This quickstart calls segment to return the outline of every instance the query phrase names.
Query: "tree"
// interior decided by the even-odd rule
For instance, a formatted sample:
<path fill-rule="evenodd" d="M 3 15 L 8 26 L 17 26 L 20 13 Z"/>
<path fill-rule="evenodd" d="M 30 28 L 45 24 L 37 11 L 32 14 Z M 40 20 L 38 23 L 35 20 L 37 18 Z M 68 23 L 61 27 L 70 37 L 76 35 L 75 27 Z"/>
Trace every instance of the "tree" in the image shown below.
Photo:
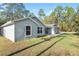
<path fill-rule="evenodd" d="M 55 14 L 55 12 L 53 12 L 49 15 L 51 16 L 44 17 L 46 18 L 42 21 L 46 24 L 51 24 L 55 23 L 56 19 L 57 21 Z"/>
<path fill-rule="evenodd" d="M 68 6 L 64 8 L 61 6 L 57 6 L 51 14 L 51 15 L 47 17 L 44 21 L 44 23 L 49 24 L 55 23 L 59 25 L 61 31 L 78 31 L 79 29 L 79 15 L 77 15 L 76 10 L 75 12 L 74 8 Z M 79 7 L 77 11 L 78 13 L 79 11 Z"/>
<path fill-rule="evenodd" d="M 7 21 L 12 20 L 16 20 L 20 18 L 27 17 L 31 14 L 28 9 L 27 11 L 23 3 L 13 3 L 7 4 L 9 3 L 5 3 L 0 6 L 3 6 L 6 8 L 2 8 L 2 12 L 0 9 L 0 19 L 3 20 Z"/>
<path fill-rule="evenodd" d="M 38 15 L 41 20 L 45 20 L 43 19 L 46 17 L 45 13 L 43 9 L 39 9 Z"/>
<path fill-rule="evenodd" d="M 68 26 L 67 31 L 72 31 L 73 26 L 73 22 L 75 19 L 74 20 L 75 16 L 75 10 L 71 7 L 67 6 L 65 9 L 65 18 L 67 25 L 68 23 L 67 28 Z"/>
<path fill-rule="evenodd" d="M 61 6 L 57 6 L 54 10 L 56 18 L 56 22 L 58 25 L 59 19 L 61 19 L 62 14 L 63 10 L 63 7 Z"/>
<path fill-rule="evenodd" d="M 75 22 L 74 20 L 75 24 L 74 27 L 76 32 L 79 32 L 79 4 L 77 7 L 76 17 L 75 15 Z"/>
<path fill-rule="evenodd" d="M 22 18 L 28 15 L 29 11 L 25 9 L 25 7 L 23 3 L 10 3 L 12 4 L 5 3 L 4 7 L 5 5 L 5 7 L 2 12 L 3 14 L 1 15 L 5 16 L 5 19 L 15 20 L 16 19 Z"/>

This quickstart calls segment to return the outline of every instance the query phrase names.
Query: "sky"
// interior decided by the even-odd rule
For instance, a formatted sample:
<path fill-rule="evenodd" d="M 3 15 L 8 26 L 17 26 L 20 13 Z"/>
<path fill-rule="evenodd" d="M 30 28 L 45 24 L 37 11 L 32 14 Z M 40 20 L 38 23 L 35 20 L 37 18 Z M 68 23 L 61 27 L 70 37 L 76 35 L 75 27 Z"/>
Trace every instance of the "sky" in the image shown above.
<path fill-rule="evenodd" d="M 52 11 L 57 7 L 55 6 L 60 6 L 64 7 L 69 6 L 74 8 L 75 10 L 79 4 L 79 3 L 26 3 L 24 4 L 26 8 L 26 9 L 30 11 L 32 13 L 34 13 L 34 15 L 38 16 L 38 13 L 39 9 L 44 9 L 45 14 L 48 16 L 50 15 Z M 0 6 L 2 5 L 1 3 Z M 2 8 L 1 6 L 0 9 Z"/>
<path fill-rule="evenodd" d="M 42 9 L 40 8 L 44 9 L 45 13 L 47 16 L 50 15 L 50 14 L 54 9 L 56 6 L 60 6 L 64 7 L 69 6 L 73 7 L 75 10 L 79 4 L 77 3 L 28 3 L 26 4 L 25 5 L 26 9 L 30 10 L 30 12 L 34 13 L 37 17 L 39 9 Z"/>

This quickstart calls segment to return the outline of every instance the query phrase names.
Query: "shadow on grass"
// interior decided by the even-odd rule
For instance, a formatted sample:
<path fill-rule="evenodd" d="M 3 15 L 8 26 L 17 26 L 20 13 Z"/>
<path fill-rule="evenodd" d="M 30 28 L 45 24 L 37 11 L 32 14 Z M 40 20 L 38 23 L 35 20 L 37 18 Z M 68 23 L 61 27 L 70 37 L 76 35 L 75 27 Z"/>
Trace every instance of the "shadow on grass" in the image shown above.
<path fill-rule="evenodd" d="M 54 37 L 67 37 L 63 34 L 59 35 Z"/>
<path fill-rule="evenodd" d="M 79 33 L 75 33 L 72 35 L 76 35 L 79 36 Z"/>
<path fill-rule="evenodd" d="M 11 56 L 20 52 L 24 50 L 32 47 L 42 43 L 46 41 L 42 41 L 40 42 L 39 42 L 35 44 L 31 45 L 20 50 L 14 52 L 6 56 Z"/>
<path fill-rule="evenodd" d="M 79 33 L 75 33 L 72 35 L 76 35 L 78 39 L 79 37 Z"/>
<path fill-rule="evenodd" d="M 79 48 L 79 46 L 75 44 L 71 44 L 71 46 L 73 46 L 77 48 Z"/>
<path fill-rule="evenodd" d="M 49 49 L 57 43 L 61 41 L 64 37 L 62 37 L 62 38 L 53 43 L 52 45 L 48 47 L 44 50 L 35 56 L 39 56 L 40 55 Z"/>
<path fill-rule="evenodd" d="M 48 40 L 45 40 L 37 43 L 24 48 L 20 50 L 14 52 L 6 56 L 11 56 L 20 52 L 24 50 L 32 47 L 42 43 L 48 41 L 49 41 L 53 38 L 55 38 L 55 37 L 52 37 L 48 38 Z M 57 36 L 57 37 L 61 37 L 62 36 Z"/>
<path fill-rule="evenodd" d="M 64 36 L 59 35 L 57 36 L 51 37 L 46 40 L 42 41 L 37 43 L 24 48 L 20 50 L 14 52 L 6 56 L 11 56 L 20 52 L 24 50 L 32 47 L 42 43 L 48 41 L 49 41 L 54 38 L 57 37 L 66 37 Z M 57 40 L 54 44 L 53 42 L 53 45 L 60 41 L 59 39 L 58 42 Z M 49 49 L 51 47 L 50 45 Z"/>
<path fill-rule="evenodd" d="M 54 38 L 65 37 L 67 36 L 63 34 L 61 34 L 56 36 L 51 36 L 48 38 L 42 38 L 43 40 L 48 41 L 49 41 Z"/>

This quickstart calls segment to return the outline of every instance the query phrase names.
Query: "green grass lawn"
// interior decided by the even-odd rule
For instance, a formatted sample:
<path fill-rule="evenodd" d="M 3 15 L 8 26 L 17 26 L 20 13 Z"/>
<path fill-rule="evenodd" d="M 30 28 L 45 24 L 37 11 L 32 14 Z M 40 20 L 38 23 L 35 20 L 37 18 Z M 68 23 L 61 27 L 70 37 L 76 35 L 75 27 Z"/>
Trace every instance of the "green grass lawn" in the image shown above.
<path fill-rule="evenodd" d="M 44 42 L 37 45 L 24 50 L 16 54 L 13 55 L 19 55 L 17 56 L 24 55 L 22 56 L 26 55 L 35 56 L 35 55 L 48 56 L 52 56 L 50 55 L 54 56 L 53 55 L 57 56 L 62 55 L 67 55 L 71 56 L 74 55 L 72 56 L 79 55 L 79 35 L 73 34 L 62 34 L 64 35 L 60 35 L 58 36 L 53 38 L 53 37 L 49 40 Z M 17 41 L 19 42 L 14 43 L 7 39 L 3 37 L 0 37 L 0 55 L 7 55 L 16 51 L 23 49 L 25 47 L 27 47 L 34 44 L 45 40 L 41 39 L 44 38 L 49 38 L 49 36 L 45 36 L 45 37 L 36 38 L 32 38 L 27 40 Z M 61 41 L 58 41 L 59 40 Z M 57 41 L 59 42 L 56 42 Z"/>

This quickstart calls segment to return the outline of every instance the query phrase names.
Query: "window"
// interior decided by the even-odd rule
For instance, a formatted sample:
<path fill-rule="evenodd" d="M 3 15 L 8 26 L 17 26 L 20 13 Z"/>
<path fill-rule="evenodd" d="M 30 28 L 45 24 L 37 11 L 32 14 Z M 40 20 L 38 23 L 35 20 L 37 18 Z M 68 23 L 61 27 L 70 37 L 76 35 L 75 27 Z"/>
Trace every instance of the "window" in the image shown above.
<path fill-rule="evenodd" d="M 26 35 L 30 35 L 31 33 L 31 27 L 30 26 L 26 26 Z"/>
<path fill-rule="evenodd" d="M 37 33 L 42 33 L 42 27 L 38 27 L 37 29 Z"/>

